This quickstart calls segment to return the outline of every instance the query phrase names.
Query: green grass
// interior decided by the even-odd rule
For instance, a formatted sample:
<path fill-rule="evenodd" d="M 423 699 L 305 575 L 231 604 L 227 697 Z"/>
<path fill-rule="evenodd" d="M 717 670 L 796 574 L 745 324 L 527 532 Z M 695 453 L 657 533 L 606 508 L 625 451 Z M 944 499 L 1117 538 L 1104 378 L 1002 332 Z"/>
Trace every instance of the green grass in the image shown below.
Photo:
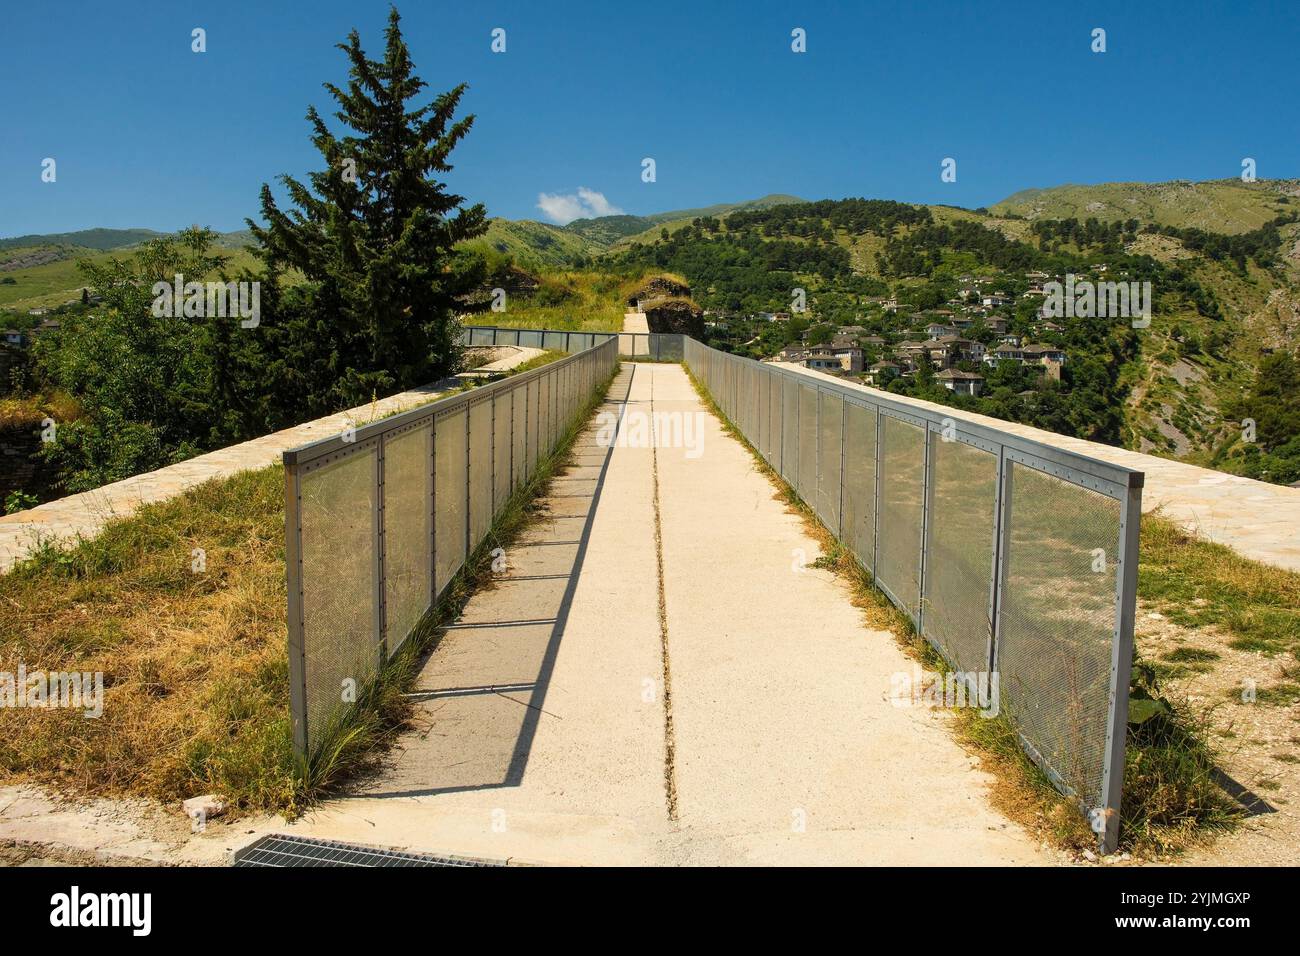
<path fill-rule="evenodd" d="M 518 265 L 527 269 L 550 268 L 568 266 L 580 257 L 589 258 L 599 253 L 603 247 L 574 232 L 555 225 L 528 220 L 515 221 L 498 218 L 488 220 L 488 229 L 485 235 L 463 244 L 465 248 L 478 248 L 510 255 Z"/>
<path fill-rule="evenodd" d="M 84 259 L 96 264 L 106 263 L 110 258 L 129 255 L 129 250 L 117 250 L 110 252 L 90 252 L 86 250 L 74 250 L 73 256 L 36 266 L 10 271 L 0 272 L 0 278 L 13 278 L 14 284 L 0 284 L 0 308 L 27 309 L 52 307 L 80 299 L 81 291 L 89 284 L 77 267 L 77 262 Z M 258 263 L 247 249 L 234 250 L 219 250 L 229 258 L 224 269 L 232 276 L 242 268 L 254 268 Z M 8 250 L 6 255 L 11 255 L 15 250 Z"/>
<path fill-rule="evenodd" d="M 547 350 L 543 354 L 535 356 L 509 370 L 504 377 L 511 377 L 552 363 L 566 358 L 568 353 L 556 350 Z"/>
<path fill-rule="evenodd" d="M 1102 221 L 1135 219 L 1183 228 L 1193 227 L 1226 234 L 1248 233 L 1279 215 L 1278 192 L 1273 182 L 1262 180 L 1252 184 L 1243 183 L 1239 178 L 1203 182 L 1129 183 L 1109 183 L 1093 185 L 1066 185 L 1045 189 L 1024 189 L 990 208 L 995 215 L 1013 214 L 1042 219 L 1076 218 L 1081 221 L 1093 216 Z"/>
<path fill-rule="evenodd" d="M 1273 655 L 1300 652 L 1300 574 L 1247 559 L 1225 546 L 1200 539 L 1158 514 L 1143 515 L 1138 597 L 1177 624 L 1191 628 L 1215 626 L 1229 633 L 1231 648 Z"/>
<path fill-rule="evenodd" d="M 88 794 L 132 793 L 170 800 L 215 791 L 226 793 L 243 809 L 292 809 L 300 793 L 289 748 L 283 547 L 283 471 L 278 466 L 209 482 L 165 503 L 144 506 L 131 517 L 111 522 L 99 535 L 64 550 L 48 545 L 2 578 L 5 598 L 0 604 L 0 670 L 13 671 L 20 661 L 30 669 L 103 672 L 105 685 L 104 715 L 92 721 L 71 710 L 0 710 L 0 778 L 31 780 Z M 200 573 L 192 571 L 196 547 L 203 550 L 207 567 Z"/>
<path fill-rule="evenodd" d="M 629 276 L 593 271 L 569 271 L 543 274 L 537 294 L 527 297 L 519 296 L 508 298 L 505 312 L 485 314 L 477 324 L 511 327 L 577 331 L 622 331 L 627 299 L 645 280 L 641 275 Z"/>

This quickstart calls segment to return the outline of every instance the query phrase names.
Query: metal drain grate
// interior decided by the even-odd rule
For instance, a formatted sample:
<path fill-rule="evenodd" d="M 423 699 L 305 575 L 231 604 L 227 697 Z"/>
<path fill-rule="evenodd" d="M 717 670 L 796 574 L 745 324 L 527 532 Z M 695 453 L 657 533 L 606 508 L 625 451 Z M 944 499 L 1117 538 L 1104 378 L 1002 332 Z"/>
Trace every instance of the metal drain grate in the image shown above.
<path fill-rule="evenodd" d="M 327 840 L 310 839 L 297 836 L 270 834 L 235 853 L 232 865 L 238 867 L 479 867 L 504 866 L 504 862 L 481 859 L 449 857 L 397 851 Z"/>

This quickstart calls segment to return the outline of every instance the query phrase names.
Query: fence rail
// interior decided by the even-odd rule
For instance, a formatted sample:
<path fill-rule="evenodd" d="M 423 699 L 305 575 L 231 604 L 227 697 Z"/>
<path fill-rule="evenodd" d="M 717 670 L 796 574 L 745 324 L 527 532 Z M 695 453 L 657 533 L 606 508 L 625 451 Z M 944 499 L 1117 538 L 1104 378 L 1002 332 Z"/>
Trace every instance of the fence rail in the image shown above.
<path fill-rule="evenodd" d="M 667 333 L 589 332 L 490 327 L 486 326 L 466 326 L 463 332 L 461 344 L 471 346 L 522 346 L 551 349 L 572 353 L 586 349 L 608 340 L 617 339 L 619 355 L 625 358 L 681 362 L 686 335 Z"/>
<path fill-rule="evenodd" d="M 283 453 L 286 475 L 286 551 L 291 711 L 296 751 L 303 756 L 315 754 L 359 693 L 409 637 L 486 536 L 508 499 L 531 478 L 539 462 L 552 452 L 570 424 L 618 363 L 617 343 L 609 338 L 586 343 L 564 359 Z"/>
<path fill-rule="evenodd" d="M 1142 473 L 1056 448 L 880 393 L 730 355 L 686 339 L 683 360 L 709 391 L 723 412 L 859 561 L 880 588 L 964 681 L 980 704 L 994 703 L 1011 717 L 1026 751 L 1062 791 L 1080 800 L 1105 853 L 1117 846 L 1132 659 Z"/>
<path fill-rule="evenodd" d="M 714 350 L 684 335 L 466 328 L 465 345 L 530 345 L 574 353 L 561 361 L 285 453 L 291 698 L 296 748 L 312 754 L 347 707 L 347 692 L 361 687 L 404 642 L 488 532 L 499 510 L 552 449 L 585 401 L 622 356 L 684 361 L 762 457 L 792 486 L 983 703 L 1006 710 L 1026 751 L 1061 790 L 1081 802 L 1106 853 L 1117 846 L 1133 646 L 1142 473 L 1047 445 L 923 405 Z"/>

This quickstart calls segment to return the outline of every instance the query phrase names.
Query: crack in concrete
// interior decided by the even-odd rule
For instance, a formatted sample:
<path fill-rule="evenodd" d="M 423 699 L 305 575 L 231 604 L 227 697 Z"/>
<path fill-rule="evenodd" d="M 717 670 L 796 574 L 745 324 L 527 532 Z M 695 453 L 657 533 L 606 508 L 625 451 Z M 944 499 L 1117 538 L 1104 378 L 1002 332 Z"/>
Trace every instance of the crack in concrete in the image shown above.
<path fill-rule="evenodd" d="M 675 769 L 676 745 L 672 706 L 671 675 L 665 584 L 660 489 L 657 449 L 658 445 L 657 423 L 654 413 L 654 372 L 650 371 L 650 395 L 651 425 L 653 434 L 652 449 L 653 506 L 658 598 L 658 612 L 661 642 L 665 748 L 664 777 L 668 817 L 671 822 L 678 822 L 678 800 Z"/>

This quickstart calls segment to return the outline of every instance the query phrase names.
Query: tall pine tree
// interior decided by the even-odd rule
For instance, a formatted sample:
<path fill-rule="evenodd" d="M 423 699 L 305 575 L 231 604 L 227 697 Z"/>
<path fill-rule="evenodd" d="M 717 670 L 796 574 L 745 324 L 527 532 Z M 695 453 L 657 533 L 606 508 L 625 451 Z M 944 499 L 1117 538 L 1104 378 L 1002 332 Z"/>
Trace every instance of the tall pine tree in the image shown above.
<path fill-rule="evenodd" d="M 312 106 L 306 113 L 326 169 L 309 174 L 311 189 L 287 175 L 280 177 L 295 208 L 281 211 L 265 183 L 260 193 L 265 229 L 249 220 L 272 282 L 290 268 L 303 273 L 308 286 L 285 298 L 298 304 L 284 313 L 280 328 L 267 328 L 272 363 L 314 395 L 306 404 L 361 402 L 377 394 L 426 383 L 453 369 L 457 356 L 455 313 L 457 298 L 482 282 L 482 258 L 457 254 L 454 245 L 487 230 L 483 204 L 463 208 L 464 197 L 450 193 L 438 176 L 452 170 L 447 157 L 472 126 L 473 115 L 455 121 L 455 113 L 466 86 L 462 84 L 419 107 L 412 102 L 427 85 L 415 75 L 395 7 L 390 12 L 383 61 L 368 59 L 355 29 L 340 47 L 350 60 L 348 89 L 324 84 L 339 106 L 335 116 L 348 130 L 335 136 Z"/>

